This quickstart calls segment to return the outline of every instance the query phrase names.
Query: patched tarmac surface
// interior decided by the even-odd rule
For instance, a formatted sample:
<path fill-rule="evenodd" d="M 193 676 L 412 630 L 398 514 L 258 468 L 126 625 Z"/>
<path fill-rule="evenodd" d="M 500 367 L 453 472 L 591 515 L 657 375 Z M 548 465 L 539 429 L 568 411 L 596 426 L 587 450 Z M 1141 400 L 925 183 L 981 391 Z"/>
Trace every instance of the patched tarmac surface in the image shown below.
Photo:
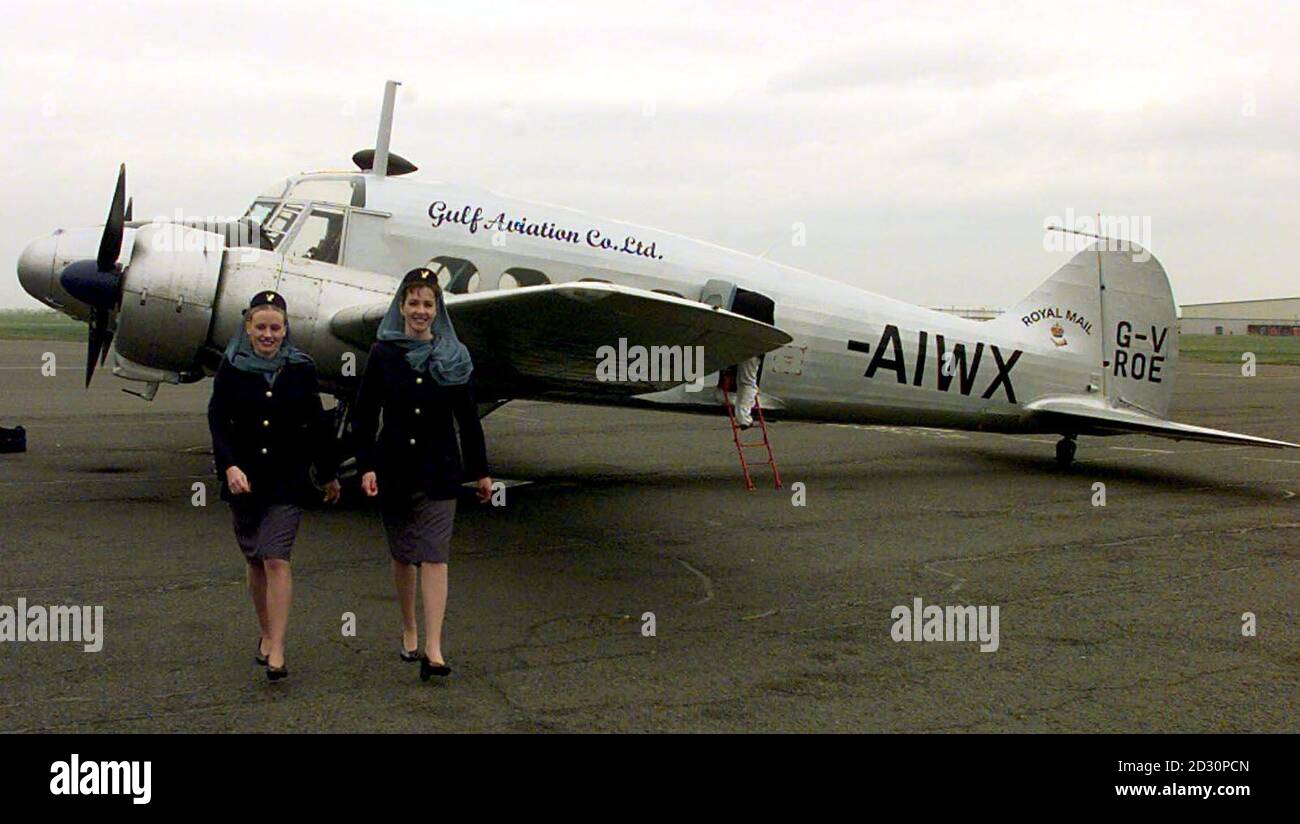
<path fill-rule="evenodd" d="M 0 643 L 0 731 L 1228 731 L 1296 731 L 1300 688 L 1297 606 L 1300 602 L 1300 451 L 1221 447 L 1148 438 L 1083 439 L 1073 469 L 1056 469 L 1051 438 L 778 422 L 771 431 L 787 490 L 745 492 L 725 418 L 519 402 L 484 419 L 494 476 L 533 482 L 510 490 L 503 509 L 462 501 L 453 551 L 445 650 L 456 673 L 444 684 L 426 685 L 397 657 L 399 624 L 378 515 L 367 509 L 308 512 L 295 549 L 287 682 L 271 686 L 251 660 L 256 625 L 227 508 L 216 496 L 205 414 L 211 383 L 161 388 L 152 405 L 126 395 L 106 369 L 85 392 L 79 343 L 1 342 L 0 425 L 28 428 L 29 452 L 0 458 L 0 603 L 87 604 L 105 607 L 104 649 L 92 654 L 71 643 Z M 1182 362 L 1173 414 L 1180 421 L 1300 442 L 1300 368 L 1261 366 L 1255 378 L 1241 378 L 1236 366 Z M 981 654 L 976 643 L 894 642 L 890 610 L 916 598 L 927 604 L 999 606 L 999 650 Z M 46 350 L 63 366 L 54 378 L 37 371 Z M 207 482 L 207 507 L 192 506 L 195 482 Z M 342 635 L 344 612 L 356 615 L 356 636 Z M 806 506 L 792 505 L 793 483 L 805 484 Z M 1241 634 L 1246 612 L 1256 615 L 1257 636 Z M 1092 506 L 1097 482 L 1105 484 L 1106 506 Z M 641 633 L 646 612 L 654 614 L 655 636 Z"/>

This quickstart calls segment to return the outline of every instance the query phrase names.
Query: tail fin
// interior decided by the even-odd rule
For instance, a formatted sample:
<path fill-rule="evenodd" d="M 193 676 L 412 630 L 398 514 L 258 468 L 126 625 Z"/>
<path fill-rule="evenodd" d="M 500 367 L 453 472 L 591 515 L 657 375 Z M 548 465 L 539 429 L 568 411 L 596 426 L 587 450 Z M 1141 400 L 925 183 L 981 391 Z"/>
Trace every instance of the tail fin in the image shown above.
<path fill-rule="evenodd" d="M 1161 418 L 1168 418 L 1178 353 L 1176 309 L 1167 274 L 1157 259 L 1141 246 L 1125 241 L 1123 250 L 1112 250 L 1116 242 L 1103 240 L 1078 253 L 1020 303 L 992 323 L 1032 345 L 1050 342 L 1062 356 L 1080 359 L 1096 370 L 1100 392 L 1110 407 L 1128 407 Z"/>

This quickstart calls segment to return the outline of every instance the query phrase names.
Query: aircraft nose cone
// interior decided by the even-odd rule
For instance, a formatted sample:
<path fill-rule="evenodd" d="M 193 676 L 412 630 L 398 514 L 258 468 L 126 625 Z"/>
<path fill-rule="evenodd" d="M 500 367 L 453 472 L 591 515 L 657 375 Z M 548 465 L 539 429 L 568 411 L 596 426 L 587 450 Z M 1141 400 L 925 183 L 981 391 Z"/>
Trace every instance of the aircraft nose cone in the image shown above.
<path fill-rule="evenodd" d="M 25 291 L 33 297 L 50 306 L 54 291 L 53 287 L 55 255 L 57 248 L 57 238 L 53 236 L 45 236 L 32 241 L 26 247 L 21 254 L 17 265 L 17 271 L 20 283 Z"/>

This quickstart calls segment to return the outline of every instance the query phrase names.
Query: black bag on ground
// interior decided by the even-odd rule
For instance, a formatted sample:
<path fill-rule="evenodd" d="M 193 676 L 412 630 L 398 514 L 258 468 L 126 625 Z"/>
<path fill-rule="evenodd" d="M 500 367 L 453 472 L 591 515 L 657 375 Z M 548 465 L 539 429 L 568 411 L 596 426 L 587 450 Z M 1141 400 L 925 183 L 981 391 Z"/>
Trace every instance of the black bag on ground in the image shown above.
<path fill-rule="evenodd" d="M 0 453 L 21 453 L 26 451 L 26 436 L 25 429 L 21 426 L 12 429 L 0 427 Z"/>

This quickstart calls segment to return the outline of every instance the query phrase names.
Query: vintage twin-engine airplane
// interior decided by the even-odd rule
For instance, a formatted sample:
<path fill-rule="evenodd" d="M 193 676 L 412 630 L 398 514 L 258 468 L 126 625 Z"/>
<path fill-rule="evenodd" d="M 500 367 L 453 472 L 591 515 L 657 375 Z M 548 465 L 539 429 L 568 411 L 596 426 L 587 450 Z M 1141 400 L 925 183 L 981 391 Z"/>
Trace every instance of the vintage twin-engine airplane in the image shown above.
<path fill-rule="evenodd" d="M 509 400 L 522 398 L 720 413 L 723 395 L 713 384 L 694 392 L 672 375 L 612 382 L 598 375 L 598 349 L 610 346 L 702 346 L 706 373 L 763 354 L 762 398 L 769 416 L 789 420 L 870 423 L 1061 435 L 1056 458 L 1066 465 L 1074 458 L 1077 435 L 1147 434 L 1175 439 L 1279 447 L 1295 444 L 1168 421 L 1178 354 L 1175 307 L 1167 275 L 1156 259 L 1134 245 L 1116 252 L 1104 238 L 1077 254 L 1012 310 L 984 323 L 903 303 L 777 263 L 672 234 L 451 184 L 405 178 L 416 167 L 388 150 L 396 83 L 387 85 L 376 147 L 353 156 L 360 171 L 311 172 L 292 177 L 259 195 L 241 221 L 133 222 L 121 169 L 107 226 L 59 231 L 29 243 L 17 269 L 24 290 L 46 304 L 90 323 L 87 381 L 108 356 L 117 376 L 148 384 L 142 396 L 151 399 L 160 382 L 186 383 L 212 374 L 251 294 L 272 287 L 286 296 L 296 343 L 315 358 L 323 386 L 346 411 L 380 319 L 402 274 L 419 265 L 439 270 L 458 333 L 473 355 L 482 414 Z M 772 304 L 775 326 L 730 312 L 738 292 Z"/>

